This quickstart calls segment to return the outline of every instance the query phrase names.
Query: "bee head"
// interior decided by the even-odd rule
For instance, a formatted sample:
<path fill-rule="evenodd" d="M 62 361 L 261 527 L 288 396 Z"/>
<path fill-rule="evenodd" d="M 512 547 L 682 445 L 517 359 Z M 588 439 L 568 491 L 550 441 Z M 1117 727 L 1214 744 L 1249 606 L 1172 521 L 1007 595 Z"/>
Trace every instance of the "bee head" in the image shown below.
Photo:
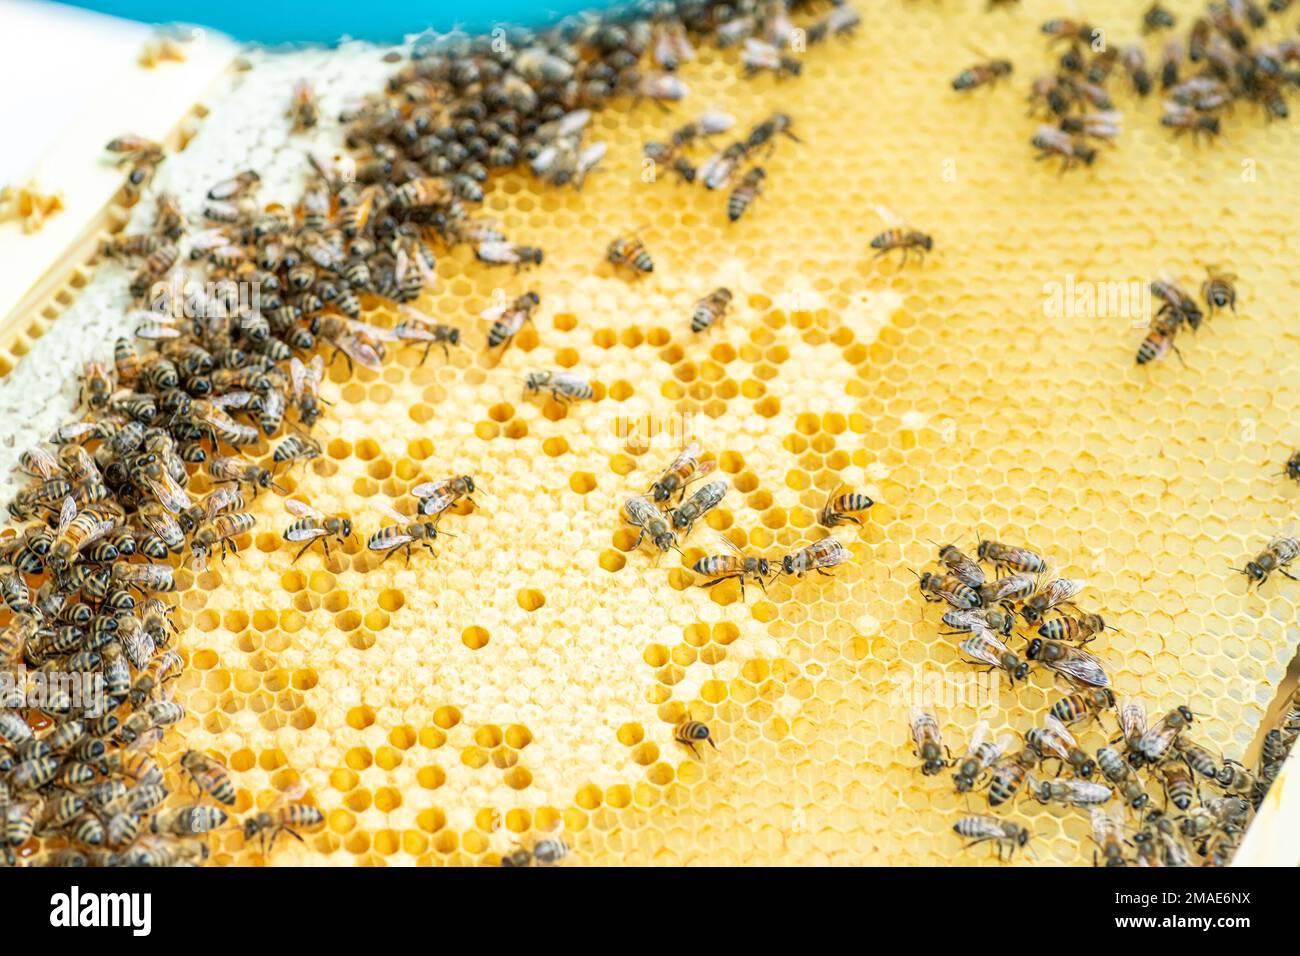
<path fill-rule="evenodd" d="M 353 533 L 353 525 L 351 519 L 346 517 L 341 520 L 341 533 L 342 537 L 350 537 Z"/>
<path fill-rule="evenodd" d="M 782 560 L 781 568 L 784 573 L 789 574 L 795 573 L 794 560 L 794 555 L 787 555 Z"/>
<path fill-rule="evenodd" d="M 947 765 L 946 761 L 938 758 L 934 758 L 924 762 L 922 766 L 922 771 L 924 775 L 935 775 L 941 772 Z"/>
<path fill-rule="evenodd" d="M 1042 650 L 1043 642 L 1042 638 L 1035 638 L 1030 641 L 1026 651 L 1026 657 L 1030 660 L 1036 660 L 1039 656 Z"/>
<path fill-rule="evenodd" d="M 761 576 L 766 576 L 771 573 L 769 560 L 765 558 L 760 558 L 758 561 L 758 571 Z"/>

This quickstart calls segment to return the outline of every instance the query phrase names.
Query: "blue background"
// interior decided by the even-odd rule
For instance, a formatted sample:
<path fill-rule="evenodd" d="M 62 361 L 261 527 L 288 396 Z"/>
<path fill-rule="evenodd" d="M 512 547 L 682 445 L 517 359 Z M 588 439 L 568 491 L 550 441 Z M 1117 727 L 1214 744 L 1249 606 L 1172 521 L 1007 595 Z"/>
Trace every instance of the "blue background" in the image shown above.
<path fill-rule="evenodd" d="M 72 0 L 75 6 L 148 23 L 180 23 L 211 28 L 240 40 L 273 44 L 296 43 L 334 43 L 344 36 L 384 43 L 400 41 L 404 36 L 430 29 L 444 32 L 457 28 L 472 32 L 487 32 L 494 25 L 504 23 L 530 25 L 544 24 L 588 8 L 611 5 L 597 0 L 493 0 L 492 4 L 437 0 L 431 3 L 393 2 L 375 3 L 362 0 L 228 0 L 222 3 L 202 3 L 168 0 Z"/>

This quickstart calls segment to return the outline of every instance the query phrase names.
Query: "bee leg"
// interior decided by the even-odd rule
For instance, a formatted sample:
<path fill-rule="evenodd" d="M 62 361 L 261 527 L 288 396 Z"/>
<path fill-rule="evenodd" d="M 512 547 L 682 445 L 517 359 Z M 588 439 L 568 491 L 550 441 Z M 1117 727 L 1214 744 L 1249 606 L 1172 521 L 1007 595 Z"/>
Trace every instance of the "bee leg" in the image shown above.
<path fill-rule="evenodd" d="M 433 342 L 429 341 L 426 345 L 419 364 L 423 366 L 428 358 Z"/>
<path fill-rule="evenodd" d="M 1294 580 L 1300 580 L 1299 578 L 1287 571 L 1285 568 L 1280 567 L 1276 569 L 1282 574 L 1289 579 Z"/>
<path fill-rule="evenodd" d="M 313 542 L 309 541 L 295 556 L 291 563 L 295 563 L 310 547 Z"/>

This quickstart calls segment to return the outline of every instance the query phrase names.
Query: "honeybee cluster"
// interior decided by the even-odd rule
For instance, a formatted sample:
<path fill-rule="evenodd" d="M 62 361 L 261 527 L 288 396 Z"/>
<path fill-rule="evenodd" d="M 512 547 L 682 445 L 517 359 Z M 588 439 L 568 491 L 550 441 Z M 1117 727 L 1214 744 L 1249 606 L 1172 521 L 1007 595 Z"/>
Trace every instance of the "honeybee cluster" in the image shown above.
<path fill-rule="evenodd" d="M 1120 46 L 1110 44 L 1105 31 L 1083 21 L 1063 18 L 1049 20 L 1040 27 L 1055 51 L 1061 47 L 1055 70 L 1034 80 L 1029 100 L 1050 125 L 1042 125 L 1031 140 L 1041 158 L 1058 158 L 1065 169 L 1078 164 L 1091 165 L 1097 156 L 1096 143 L 1113 141 L 1122 130 L 1122 113 L 1115 108 L 1108 84 L 1118 68 L 1137 97 L 1146 97 L 1158 89 L 1165 96 L 1160 124 L 1176 133 L 1212 138 L 1221 132 L 1221 117 L 1241 100 L 1256 104 L 1269 119 L 1289 117 L 1287 91 L 1300 83 L 1300 72 L 1294 65 L 1300 58 L 1300 42 L 1293 38 L 1265 39 L 1260 34 L 1269 26 L 1269 14 L 1282 14 L 1290 5 L 1289 0 L 1272 0 L 1266 9 L 1255 0 L 1212 0 L 1184 33 L 1166 39 L 1154 69 L 1150 67 L 1146 45 L 1140 40 Z M 1145 12 L 1141 24 L 1144 35 L 1163 34 L 1176 28 L 1175 17 L 1157 2 Z M 986 82 L 1006 74 L 987 64 L 972 72 L 971 79 Z"/>
<path fill-rule="evenodd" d="M 648 170 L 652 177 L 658 165 L 667 166 L 683 183 L 701 181 L 708 190 L 720 189 L 735 181 L 728 196 L 727 213 L 729 221 L 734 222 L 741 218 L 761 192 L 766 176 L 765 168 L 753 161 L 761 149 L 773 150 L 779 135 L 800 142 L 792 131 L 793 119 L 785 113 L 774 113 L 751 129 L 747 136 L 738 139 L 712 155 L 697 169 L 688 156 L 691 147 L 701 139 L 726 132 L 735 124 L 735 118 L 719 111 L 708 111 L 697 119 L 678 128 L 671 133 L 668 142 L 653 141 L 645 143 L 643 150 Z M 748 163 L 753 164 L 737 179 L 737 173 Z"/>
<path fill-rule="evenodd" d="M 188 751 L 175 768 L 162 768 L 152 754 L 164 731 L 185 716 L 169 689 L 185 667 L 163 595 L 178 590 L 178 561 L 202 571 L 217 550 L 224 558 L 255 525 L 243 495 L 289 491 L 285 469 L 322 454 L 310 431 L 323 413 L 324 356 L 375 369 L 399 345 L 448 350 L 461 342 L 460 331 L 409 308 L 433 277 L 436 248 L 468 243 L 488 265 L 540 266 L 542 250 L 513 245 L 490 223 L 471 216 L 491 171 L 527 164 L 550 185 L 579 184 L 603 156 L 603 145 L 581 143 L 591 111 L 622 95 L 678 100 L 686 89 L 673 72 L 698 38 L 750 17 L 768 33 L 787 21 L 784 6 L 685 2 L 567 21 L 543 33 L 518 28 L 490 37 L 453 36 L 417 45 L 384 90 L 345 114 L 347 158 L 309 154 L 313 174 L 292 208 L 259 201 L 259 173 L 245 169 L 210 187 L 199 224 L 190 222 L 176 196 L 158 194 L 153 228 L 109 239 L 101 253 L 132 268 L 134 336 L 117 339 L 112 360 L 90 362 L 81 379 L 82 416 L 21 457 L 31 480 L 8 507 L 21 528 L 0 540 L 0 593 L 5 601 L 0 657 L 26 681 L 0 713 L 0 845 L 11 864 L 20 853 L 48 864 L 167 865 L 201 862 L 207 855 L 203 834 L 225 825 L 236 795 L 224 768 L 205 754 Z M 477 488 L 465 475 L 418 484 L 414 518 L 387 509 L 391 522 L 369 536 L 366 547 L 386 555 L 432 547 L 441 515 Z M 662 551 L 721 500 L 726 483 L 712 482 L 662 515 L 649 501 L 637 515 Z M 304 802 L 283 802 L 242 820 L 244 838 L 268 844 L 323 823 L 320 811 Z M 355 532 L 350 516 L 325 514 L 292 498 L 284 538 L 302 548 L 344 541 Z M 128 169 L 126 198 L 138 201 L 165 155 L 160 143 L 125 135 L 107 145 Z M 541 301 L 530 291 L 489 311 L 488 347 L 507 346 Z M 592 397 L 591 386 L 575 373 L 538 371 L 526 377 L 525 391 L 573 401 Z M 27 668 L 44 679 L 69 674 L 93 677 L 102 694 L 30 699 Z M 295 131 L 315 126 L 320 110 L 310 83 L 297 84 L 285 112 Z M 405 315 L 391 330 L 361 322 L 364 298 L 396 301 Z M 512 862 L 556 863 L 569 849 L 555 837 L 514 855 Z M 838 5 L 813 30 L 813 42 L 851 29 L 857 15 Z M 690 749 L 711 738 L 705 725 L 685 720 L 675 734 Z M 188 779 L 197 801 L 179 808 L 171 798 L 176 775 Z M 201 467 L 217 488 L 197 501 L 186 488 Z M 839 562 L 810 553 L 791 563 L 797 573 Z M 627 262 L 643 271 L 644 248 L 628 243 Z M 802 45 L 801 35 L 780 28 L 774 42 Z M 789 125 L 767 125 L 758 148 Z M 658 71 L 640 66 L 649 51 Z"/>
<path fill-rule="evenodd" d="M 1209 866 L 1229 862 L 1267 787 L 1266 773 L 1277 775 L 1282 734 L 1256 773 L 1194 741 L 1188 730 L 1197 715 L 1184 704 L 1150 724 L 1142 701 L 1115 698 L 1104 663 L 1086 648 L 1108 629 L 1100 613 L 1080 611 L 1074 599 L 1086 586 L 1080 579 L 1049 578 L 1047 562 L 1034 550 L 981 539 L 974 559 L 952 544 L 939 548 L 937 566 L 917 576 L 924 600 L 947 605 L 942 618 L 966 662 L 1002 671 L 1010 688 L 1026 680 L 1035 664 L 1047 668 L 1063 690 L 1037 724 L 1021 735 L 1005 734 L 994 741 L 984 720 L 973 729 L 965 755 L 952 759 L 935 716 L 917 707 L 911 714 L 910 733 L 923 774 L 929 776 L 953 768 L 953 786 L 960 795 L 982 790 L 991 813 L 964 815 L 952 828 L 971 845 L 990 841 L 1001 859 L 1030 844 L 1030 828 L 1000 816 L 1024 793 L 1041 803 L 1089 811 L 1094 845 L 1093 862 L 1108 865 L 1187 866 L 1199 857 Z M 1080 738 L 1100 737 L 1097 749 L 1085 749 Z M 1011 647 L 1018 639 L 1026 642 L 1020 652 Z"/>

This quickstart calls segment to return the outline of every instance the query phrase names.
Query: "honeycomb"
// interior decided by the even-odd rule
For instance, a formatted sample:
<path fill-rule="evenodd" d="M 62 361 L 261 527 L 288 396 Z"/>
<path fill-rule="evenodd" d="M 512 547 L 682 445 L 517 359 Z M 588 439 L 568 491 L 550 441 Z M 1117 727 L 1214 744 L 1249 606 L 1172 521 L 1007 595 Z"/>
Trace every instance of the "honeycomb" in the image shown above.
<path fill-rule="evenodd" d="M 1278 473 L 1299 437 L 1286 412 L 1300 400 L 1300 336 L 1282 324 L 1300 284 L 1284 255 L 1299 166 L 1292 128 L 1239 110 L 1213 145 L 1173 139 L 1159 127 L 1159 104 L 1121 98 L 1126 132 L 1093 168 L 1064 174 L 1032 161 L 1023 92 L 1048 59 L 1037 24 L 1062 12 L 1058 4 L 1027 0 L 1015 11 L 908 3 L 882 5 L 855 37 L 820 46 L 797 81 L 739 80 L 735 54 L 705 49 L 683 73 L 692 95 L 670 114 L 649 103 L 595 115 L 590 138 L 610 142 L 609 157 L 580 191 L 540 190 L 522 174 L 496 178 L 483 207 L 515 241 L 545 248 L 546 266 L 528 273 L 485 269 L 465 248 L 442 257 L 419 309 L 465 329 L 468 346 L 420 364 L 418 350 L 398 352 L 379 372 L 334 365 L 323 395 L 335 404 L 314 432 L 327 453 L 287 479 L 294 495 L 358 520 L 362 539 L 294 561 L 282 499 L 266 493 L 252 509 L 261 521 L 234 557 L 198 575 L 183 570 L 178 621 L 189 666 L 176 691 L 190 714 L 164 744 L 166 759 L 201 748 L 230 765 L 242 815 L 301 785 L 326 815 L 325 827 L 276 846 L 275 864 L 494 864 L 515 846 L 561 830 L 581 864 L 993 864 L 984 847 L 963 852 L 952 822 L 983 806 L 920 774 L 907 729 L 907 707 L 918 686 L 943 691 L 935 710 L 954 754 L 977 720 L 1024 732 L 1062 691 L 1040 667 L 1014 692 L 962 662 L 912 577 L 941 542 L 992 536 L 1037 547 L 1060 574 L 1087 578 L 1086 604 L 1115 626 L 1090 648 L 1106 661 L 1116 694 L 1141 696 L 1155 714 L 1185 702 L 1198 712 L 1195 739 L 1242 758 L 1297 648 L 1292 582 L 1276 577 L 1256 592 L 1233 570 L 1292 522 L 1298 491 Z M 726 109 L 744 128 L 778 109 L 793 115 L 802 144 L 781 140 L 766 161 L 767 188 L 740 223 L 726 222 L 725 195 L 643 176 L 640 148 L 706 108 Z M 1183 345 L 1184 359 L 1134 366 L 1142 326 L 1127 316 L 1046 315 L 1047 284 L 1141 282 L 1167 271 L 1194 288 L 1211 262 L 1240 275 L 1239 313 L 1218 315 Z M 818 536 L 816 511 L 844 483 L 877 500 L 860 530 L 840 533 L 854 560 L 834 573 L 750 588 L 701 588 L 688 567 L 713 548 L 712 530 L 753 551 L 777 556 Z M 676 555 L 639 550 L 619 511 L 692 436 L 713 454 L 732 490 Z M 363 545 L 389 503 L 410 514 L 414 483 L 463 472 L 484 488 L 445 520 L 436 553 L 379 562 Z M 1087 814 L 1020 799 L 1010 816 L 1033 829 L 1035 854 L 1016 864 L 1089 863 Z M 487 352 L 481 310 L 530 288 L 542 296 L 536 319 L 504 354 Z M 923 265 L 871 258 L 881 205 L 935 238 Z M 1012 82 L 967 96 L 949 89 L 973 42 L 1016 62 Z M 570 368 L 593 380 L 595 401 L 568 406 L 522 395 L 525 373 Z M 657 265 L 651 277 L 630 281 L 602 260 L 609 239 L 639 229 Z M 692 303 L 720 284 L 737 292 L 728 320 L 699 337 L 689 331 Z M 1137 36 L 1139 12 L 1128 3 L 1094 0 L 1087 13 L 1119 43 Z M 214 863 L 269 862 L 233 829 L 211 836 Z M 719 746 L 695 758 L 671 736 L 682 717 L 707 721 Z M 400 317 L 375 300 L 364 318 L 387 327 Z"/>

